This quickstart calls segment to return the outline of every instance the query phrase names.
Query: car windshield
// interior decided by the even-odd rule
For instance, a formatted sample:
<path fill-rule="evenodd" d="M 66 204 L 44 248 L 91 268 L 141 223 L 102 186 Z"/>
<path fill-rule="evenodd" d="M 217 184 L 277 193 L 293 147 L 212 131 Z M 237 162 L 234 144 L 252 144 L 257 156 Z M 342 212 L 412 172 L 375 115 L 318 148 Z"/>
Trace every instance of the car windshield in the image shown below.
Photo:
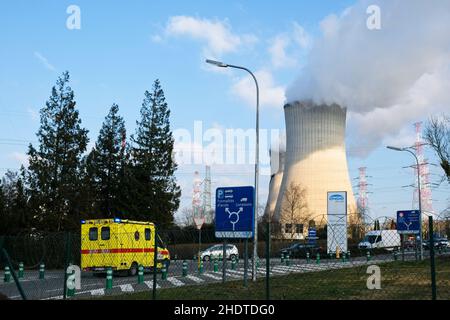
<path fill-rule="evenodd" d="M 368 242 L 372 244 L 376 242 L 379 242 L 381 238 L 380 236 L 376 235 L 368 235 L 364 238 L 364 242 Z"/>

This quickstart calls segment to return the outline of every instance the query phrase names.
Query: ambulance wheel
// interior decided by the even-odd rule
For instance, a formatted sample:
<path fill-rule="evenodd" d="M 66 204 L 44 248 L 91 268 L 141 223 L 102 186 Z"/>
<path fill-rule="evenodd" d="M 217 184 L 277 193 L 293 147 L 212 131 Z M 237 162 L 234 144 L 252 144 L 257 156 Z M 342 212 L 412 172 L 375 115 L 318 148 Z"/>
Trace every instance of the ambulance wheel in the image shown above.
<path fill-rule="evenodd" d="M 133 262 L 128 272 L 128 275 L 131 276 L 136 276 L 138 271 L 138 264 L 135 262 Z"/>

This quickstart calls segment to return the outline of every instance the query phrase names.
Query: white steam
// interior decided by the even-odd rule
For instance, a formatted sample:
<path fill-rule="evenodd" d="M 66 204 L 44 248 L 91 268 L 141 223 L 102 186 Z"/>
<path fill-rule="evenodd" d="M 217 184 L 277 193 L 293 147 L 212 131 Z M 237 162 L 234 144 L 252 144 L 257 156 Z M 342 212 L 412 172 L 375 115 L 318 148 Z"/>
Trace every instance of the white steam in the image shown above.
<path fill-rule="evenodd" d="M 440 0 L 427 1 L 421 0 L 360 0 L 353 6 L 345 10 L 340 16 L 332 15 L 321 21 L 322 37 L 316 40 L 314 46 L 311 50 L 308 63 L 299 77 L 288 89 L 286 95 L 288 101 L 311 99 L 318 103 L 338 103 L 348 107 L 350 115 L 349 124 L 358 135 L 358 145 L 365 144 L 366 148 L 359 148 L 354 154 L 366 155 L 388 137 L 395 137 L 406 126 L 417 120 L 422 120 L 433 113 L 440 113 L 450 108 L 450 0 Z M 381 30 L 369 30 L 366 24 L 369 14 L 365 13 L 369 6 L 375 4 L 381 8 Z"/>

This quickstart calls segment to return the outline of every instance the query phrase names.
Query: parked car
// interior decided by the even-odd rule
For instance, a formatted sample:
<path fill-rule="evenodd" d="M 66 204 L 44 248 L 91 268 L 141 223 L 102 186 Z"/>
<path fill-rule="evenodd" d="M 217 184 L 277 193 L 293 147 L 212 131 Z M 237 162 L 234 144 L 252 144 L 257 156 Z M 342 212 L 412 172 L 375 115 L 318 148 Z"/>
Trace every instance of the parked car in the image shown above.
<path fill-rule="evenodd" d="M 323 249 L 320 246 L 311 244 L 299 243 L 295 243 L 290 246 L 286 248 L 280 250 L 280 255 L 282 254 L 284 255 L 289 254 L 290 259 L 291 258 L 306 258 L 308 252 L 310 255 L 310 257 L 314 257 L 317 253 L 322 254 L 324 253 Z"/>
<path fill-rule="evenodd" d="M 369 231 L 366 235 L 364 239 L 358 244 L 358 248 L 363 250 L 372 249 L 384 249 L 389 250 L 398 249 L 401 245 L 401 240 L 399 235 L 396 230 L 376 230 L 374 231 Z"/>
<path fill-rule="evenodd" d="M 434 247 L 439 249 L 440 248 L 446 248 L 450 247 L 450 244 L 447 238 L 440 237 L 436 237 L 435 239 L 434 237 Z M 430 245 L 430 244 L 429 240 L 425 240 L 422 244 L 424 248 L 425 249 L 429 249 Z"/>
<path fill-rule="evenodd" d="M 224 245 L 220 244 L 219 245 L 215 245 L 208 248 L 201 253 L 201 258 L 203 261 L 207 261 L 211 260 L 216 259 L 223 256 L 223 246 Z M 226 258 L 229 259 L 238 258 L 239 256 L 238 250 L 236 246 L 235 245 L 227 244 L 226 247 Z"/>

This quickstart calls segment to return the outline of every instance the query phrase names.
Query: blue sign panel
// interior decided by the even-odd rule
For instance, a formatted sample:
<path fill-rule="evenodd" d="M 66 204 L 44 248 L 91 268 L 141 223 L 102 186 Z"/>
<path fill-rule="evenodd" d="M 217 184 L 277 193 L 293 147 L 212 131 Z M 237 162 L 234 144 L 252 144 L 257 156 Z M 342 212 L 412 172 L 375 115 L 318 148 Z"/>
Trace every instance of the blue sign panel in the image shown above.
<path fill-rule="evenodd" d="M 397 232 L 401 234 L 419 234 L 420 232 L 420 212 L 417 210 L 412 210 L 410 211 L 398 211 L 397 214 Z"/>
<path fill-rule="evenodd" d="M 254 222 L 254 188 L 250 186 L 251 187 L 238 187 L 218 188 L 216 191 L 215 230 L 215 234 L 217 238 L 253 238 Z"/>
<path fill-rule="evenodd" d="M 316 240 L 318 239 L 317 234 L 317 232 L 315 228 L 309 228 L 308 233 L 308 243 L 312 245 L 316 244 Z"/>

